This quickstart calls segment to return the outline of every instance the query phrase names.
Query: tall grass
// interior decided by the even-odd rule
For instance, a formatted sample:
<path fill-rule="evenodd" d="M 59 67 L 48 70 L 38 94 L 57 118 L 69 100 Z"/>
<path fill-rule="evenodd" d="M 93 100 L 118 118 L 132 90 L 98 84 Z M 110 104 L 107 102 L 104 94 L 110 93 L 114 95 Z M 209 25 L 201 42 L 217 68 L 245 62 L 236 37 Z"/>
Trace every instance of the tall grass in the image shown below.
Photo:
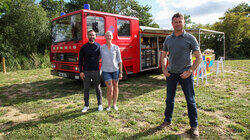
<path fill-rule="evenodd" d="M 50 67 L 50 63 L 49 52 L 44 53 L 46 54 L 41 54 L 33 53 L 28 57 L 25 56 L 11 57 L 6 58 L 6 70 L 7 72 L 12 71 L 21 70 L 25 70 L 41 68 L 46 68 Z M 0 67 L 1 72 L 3 69 L 2 64 Z"/>

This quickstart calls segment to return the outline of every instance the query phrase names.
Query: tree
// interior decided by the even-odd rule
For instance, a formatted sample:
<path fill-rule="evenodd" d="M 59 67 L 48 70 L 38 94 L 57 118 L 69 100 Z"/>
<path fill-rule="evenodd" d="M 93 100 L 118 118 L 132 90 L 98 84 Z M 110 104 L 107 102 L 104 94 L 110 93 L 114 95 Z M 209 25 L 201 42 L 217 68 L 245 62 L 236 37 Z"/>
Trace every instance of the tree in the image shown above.
<path fill-rule="evenodd" d="M 135 17 L 139 18 L 140 22 L 140 25 L 145 26 L 159 27 L 159 25 L 154 22 L 152 18 L 152 16 L 148 11 L 152 8 L 148 6 L 143 6 L 139 5 L 137 1 L 133 0 L 94 0 L 96 1 L 88 0 L 71 0 L 68 4 L 67 2 L 65 6 L 67 12 L 71 12 L 82 9 L 84 8 L 84 4 L 90 4 L 91 11 L 92 10 L 93 10 L 111 13 L 120 14 Z"/>
<path fill-rule="evenodd" d="M 50 20 L 61 15 L 59 14 L 65 10 L 64 7 L 65 3 L 64 0 L 58 0 L 60 1 L 54 0 L 41 0 L 40 3 L 43 8 L 47 13 L 47 17 L 48 16 Z"/>
<path fill-rule="evenodd" d="M 228 12 L 227 10 L 225 14 L 232 13 L 244 13 L 242 12 L 250 13 L 250 8 L 247 3 L 242 3 L 238 5 L 231 9 L 228 9 Z"/>
<path fill-rule="evenodd" d="M 195 23 L 191 21 L 191 16 L 189 15 L 184 14 L 185 26 L 186 29 L 189 28 L 194 24 L 195 24 Z"/>
<path fill-rule="evenodd" d="M 232 9 L 229 9 L 229 10 L 225 12 L 225 16 L 221 18 L 220 17 L 221 22 L 217 22 L 213 25 L 213 29 L 224 32 L 226 36 L 226 53 L 228 57 L 233 58 L 249 58 L 250 50 L 249 46 L 250 38 L 250 22 L 249 12 L 249 8 L 248 4 L 243 4 L 238 5 Z"/>
<path fill-rule="evenodd" d="M 152 8 L 147 5 L 145 6 L 138 5 L 140 4 L 137 1 L 133 0 L 129 0 L 128 5 L 128 7 L 124 9 L 124 10 L 120 12 L 125 15 L 139 18 L 140 24 L 139 22 L 140 26 L 147 26 L 159 28 L 159 25 L 153 21 L 152 16 L 148 11 Z"/>
<path fill-rule="evenodd" d="M 11 50 L 13 50 L 13 55 L 24 55 L 28 56 L 30 54 L 34 52 L 38 52 L 41 48 L 38 48 L 40 42 L 41 43 L 45 35 L 46 37 L 49 32 L 48 23 L 48 19 L 46 16 L 46 12 L 37 4 L 35 4 L 33 0 L 12 0 L 12 1 L 9 6 L 9 11 L 2 15 L 0 19 L 0 31 L 4 45 L 5 46 L 11 47 Z"/>
<path fill-rule="evenodd" d="M 4 14 L 8 12 L 9 10 L 9 5 L 11 2 L 11 0 L 1 0 L 0 5 L 0 16 L 1 18 L 2 14 Z"/>

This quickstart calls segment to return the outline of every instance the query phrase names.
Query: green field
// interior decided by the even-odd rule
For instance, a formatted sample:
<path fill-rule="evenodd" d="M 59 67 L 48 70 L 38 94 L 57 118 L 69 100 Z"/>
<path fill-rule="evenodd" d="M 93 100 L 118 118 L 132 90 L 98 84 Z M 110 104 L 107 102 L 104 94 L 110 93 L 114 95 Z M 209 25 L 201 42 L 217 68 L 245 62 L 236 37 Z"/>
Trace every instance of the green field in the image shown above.
<path fill-rule="evenodd" d="M 84 104 L 83 99 L 83 88 L 82 84 L 73 80 L 59 78 L 50 75 L 50 69 L 37 69 L 35 70 L 27 70 L 12 72 L 5 74 L 0 73 L 0 139 L 102 139 L 189 139 L 190 137 L 186 132 L 189 128 L 186 102 L 180 86 L 178 86 L 173 117 L 172 126 L 162 130 L 157 129 L 164 119 L 164 115 L 166 92 L 165 79 L 163 75 L 158 75 L 154 72 L 145 72 L 130 76 L 128 80 L 120 82 L 120 93 L 118 101 L 119 111 L 108 111 L 97 112 L 97 102 L 95 92 L 92 87 L 90 94 L 90 107 L 89 111 L 83 114 L 81 110 Z M 199 121 L 200 139 L 250 139 L 250 105 L 249 101 L 250 97 L 250 60 L 233 60 L 231 61 L 225 61 L 225 74 L 220 74 L 217 78 L 215 74 L 208 76 L 208 84 L 203 84 L 195 87 Z M 106 87 L 103 87 L 103 106 L 107 107 L 106 91 Z"/>

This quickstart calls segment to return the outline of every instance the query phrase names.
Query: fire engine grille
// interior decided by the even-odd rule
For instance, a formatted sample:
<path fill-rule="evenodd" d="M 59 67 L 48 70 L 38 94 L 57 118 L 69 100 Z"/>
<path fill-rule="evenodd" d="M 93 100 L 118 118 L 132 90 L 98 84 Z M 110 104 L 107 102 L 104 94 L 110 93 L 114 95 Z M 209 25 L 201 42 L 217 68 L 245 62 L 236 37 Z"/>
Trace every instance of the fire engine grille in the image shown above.
<path fill-rule="evenodd" d="M 74 67 L 72 66 L 64 65 L 60 65 L 60 67 L 58 68 L 65 70 L 74 70 Z"/>
<path fill-rule="evenodd" d="M 55 55 L 55 59 L 56 61 L 69 62 L 77 62 L 78 60 L 78 54 L 76 53 L 56 53 Z"/>

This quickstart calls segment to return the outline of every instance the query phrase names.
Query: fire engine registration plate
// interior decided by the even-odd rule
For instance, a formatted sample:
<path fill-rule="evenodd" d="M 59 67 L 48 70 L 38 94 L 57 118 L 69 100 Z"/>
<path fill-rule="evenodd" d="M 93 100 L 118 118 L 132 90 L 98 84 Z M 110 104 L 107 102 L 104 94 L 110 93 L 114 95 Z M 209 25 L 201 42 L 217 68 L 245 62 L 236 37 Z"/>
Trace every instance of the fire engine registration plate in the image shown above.
<path fill-rule="evenodd" d="M 62 77 L 67 77 L 67 74 L 65 73 L 59 73 L 59 76 Z"/>

